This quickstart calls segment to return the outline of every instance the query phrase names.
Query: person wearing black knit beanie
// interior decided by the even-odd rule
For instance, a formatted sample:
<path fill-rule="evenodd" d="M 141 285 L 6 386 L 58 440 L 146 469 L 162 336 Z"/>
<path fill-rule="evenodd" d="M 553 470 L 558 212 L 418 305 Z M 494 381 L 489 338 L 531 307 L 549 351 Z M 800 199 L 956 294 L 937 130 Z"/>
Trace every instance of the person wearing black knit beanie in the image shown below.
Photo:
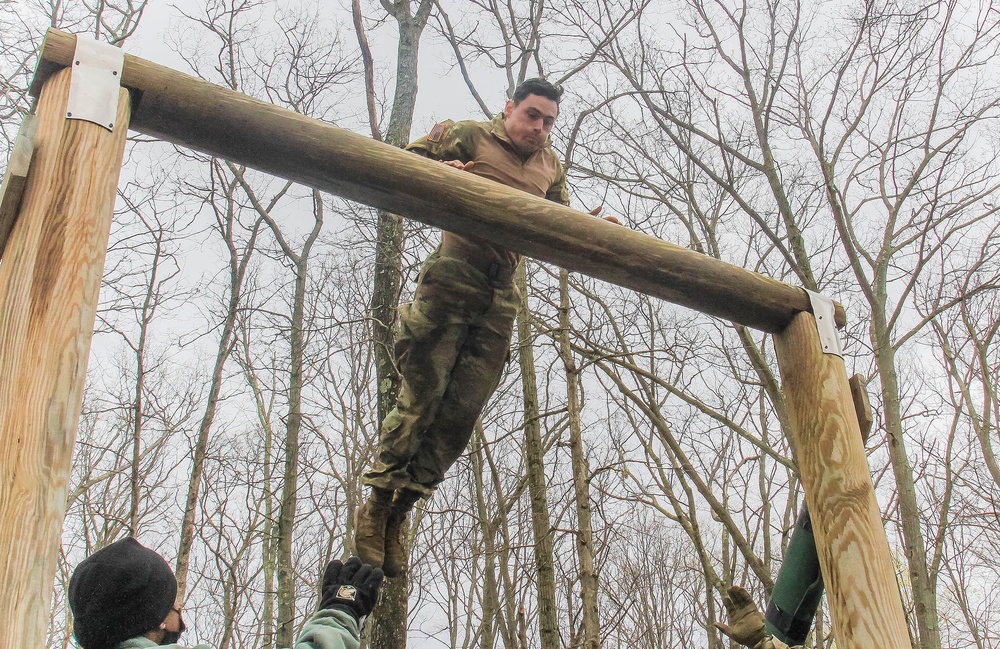
<path fill-rule="evenodd" d="M 185 627 L 179 608 L 175 607 L 177 583 L 171 568 L 159 554 L 143 546 L 133 538 L 125 538 L 97 551 L 78 565 L 71 578 L 68 590 L 69 605 L 74 617 L 74 634 L 81 649 L 139 649 L 158 646 L 180 648 L 176 643 Z M 355 557 L 345 562 L 331 561 L 324 574 L 319 609 L 304 626 L 294 649 L 357 649 L 360 644 L 360 624 L 375 605 L 383 577 L 381 569 L 374 569 Z"/>
<path fill-rule="evenodd" d="M 184 631 L 179 612 L 174 611 L 177 583 L 172 570 L 163 558 L 154 551 L 144 547 L 133 538 L 125 538 L 100 550 L 81 562 L 71 577 L 68 592 L 69 604 L 74 616 L 74 633 L 82 649 L 109 649 L 128 639 L 154 631 L 166 631 L 171 635 Z M 172 612 L 176 618 L 168 623 L 167 618 Z M 173 628 L 168 631 L 165 627 L 169 624 Z"/>

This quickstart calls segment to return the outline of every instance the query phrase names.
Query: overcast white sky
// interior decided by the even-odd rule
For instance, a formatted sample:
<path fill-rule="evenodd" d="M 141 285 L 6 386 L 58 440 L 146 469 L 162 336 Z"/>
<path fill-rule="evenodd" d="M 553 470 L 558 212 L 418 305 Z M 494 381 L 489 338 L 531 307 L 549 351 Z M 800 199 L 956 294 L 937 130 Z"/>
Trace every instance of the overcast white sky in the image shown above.
<path fill-rule="evenodd" d="M 419 92 L 412 133 L 413 138 L 421 135 L 437 121 L 444 119 L 481 118 L 481 111 L 467 89 L 459 70 L 452 66 L 454 53 L 434 34 L 433 18 L 425 30 L 421 43 L 419 63 Z M 197 15 L 202 3 L 195 0 L 151 0 L 137 31 L 128 41 L 124 49 L 130 53 L 178 70 L 189 72 L 188 64 L 169 47 L 167 33 L 176 33 L 183 23 L 189 23 L 180 12 Z M 377 29 L 367 33 L 376 63 L 376 85 L 394 76 L 396 53 L 396 33 L 394 20 L 390 18 Z M 502 107 L 505 91 L 503 75 L 500 70 L 478 69 L 475 79 L 485 99 L 498 110 Z M 350 23 L 350 2 L 337 0 L 322 10 L 323 15 L 340 20 L 342 42 L 350 54 L 358 52 L 356 36 Z M 265 5 L 264 11 L 279 10 L 291 3 Z M 373 16 L 384 13 L 380 7 L 376 9 L 367 8 Z M 312 7 L 319 3 L 306 0 L 299 6 Z M 393 87 L 389 84 L 386 91 L 391 93 Z"/>

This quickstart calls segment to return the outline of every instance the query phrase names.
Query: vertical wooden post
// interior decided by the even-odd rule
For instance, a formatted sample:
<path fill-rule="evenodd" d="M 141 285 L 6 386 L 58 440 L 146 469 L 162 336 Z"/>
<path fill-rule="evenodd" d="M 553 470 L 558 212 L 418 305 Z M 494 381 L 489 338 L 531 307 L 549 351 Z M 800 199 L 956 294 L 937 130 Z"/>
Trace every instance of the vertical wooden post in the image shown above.
<path fill-rule="evenodd" d="M 128 91 L 120 90 L 114 132 L 88 122 L 65 119 L 71 71 L 65 68 L 47 80 L 37 106 L 35 152 L 17 220 L 0 263 L 0 585 L 0 648 L 44 647 L 65 506 L 68 481 L 100 285 L 129 119 Z"/>
<path fill-rule="evenodd" d="M 823 354 L 814 316 L 809 312 L 798 313 L 783 332 L 774 336 L 783 389 L 793 418 L 794 447 L 810 513 L 838 646 L 844 649 L 911 649 L 908 629 L 864 449 L 844 363 L 840 356 Z"/>

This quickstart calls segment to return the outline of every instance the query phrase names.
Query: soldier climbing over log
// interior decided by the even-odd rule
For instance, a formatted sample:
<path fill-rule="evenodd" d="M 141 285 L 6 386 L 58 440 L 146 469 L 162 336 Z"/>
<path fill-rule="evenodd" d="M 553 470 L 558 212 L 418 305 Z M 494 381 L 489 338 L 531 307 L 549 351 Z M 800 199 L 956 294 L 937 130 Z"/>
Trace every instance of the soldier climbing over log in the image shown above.
<path fill-rule="evenodd" d="M 429 497 L 467 446 L 477 419 L 497 386 L 510 353 L 513 323 L 521 299 L 513 278 L 520 255 L 488 241 L 444 231 L 440 245 L 423 263 L 412 303 L 401 305 L 394 352 L 401 383 L 395 407 L 383 420 L 374 465 L 362 478 L 371 489 L 369 498 L 357 511 L 355 550 L 365 562 L 382 568 L 388 577 L 399 576 L 407 562 L 404 538 L 408 513 L 419 499 Z M 565 170 L 548 137 L 558 115 L 562 88 L 538 78 L 521 82 L 500 114 L 488 122 L 465 121 L 437 123 L 427 135 L 407 145 L 407 150 L 500 183 L 566 205 L 568 201 Z"/>

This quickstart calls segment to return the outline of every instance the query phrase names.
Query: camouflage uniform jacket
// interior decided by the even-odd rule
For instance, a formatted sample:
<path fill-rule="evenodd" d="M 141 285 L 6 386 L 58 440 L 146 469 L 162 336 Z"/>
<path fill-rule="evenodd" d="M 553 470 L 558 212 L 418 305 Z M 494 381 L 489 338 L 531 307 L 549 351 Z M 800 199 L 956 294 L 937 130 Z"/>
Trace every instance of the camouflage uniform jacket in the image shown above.
<path fill-rule="evenodd" d="M 458 160 L 464 163 L 473 162 L 470 172 L 516 189 L 566 205 L 568 201 L 565 170 L 558 156 L 551 150 L 551 140 L 526 158 L 516 150 L 506 131 L 502 113 L 489 122 L 467 121 L 447 121 L 436 124 L 429 134 L 412 142 L 406 148 L 425 157 L 442 161 Z M 513 269 L 520 257 L 516 253 L 486 241 L 445 231 L 442 236 L 441 254 L 468 262 L 478 267 L 494 263 L 503 268 Z"/>

